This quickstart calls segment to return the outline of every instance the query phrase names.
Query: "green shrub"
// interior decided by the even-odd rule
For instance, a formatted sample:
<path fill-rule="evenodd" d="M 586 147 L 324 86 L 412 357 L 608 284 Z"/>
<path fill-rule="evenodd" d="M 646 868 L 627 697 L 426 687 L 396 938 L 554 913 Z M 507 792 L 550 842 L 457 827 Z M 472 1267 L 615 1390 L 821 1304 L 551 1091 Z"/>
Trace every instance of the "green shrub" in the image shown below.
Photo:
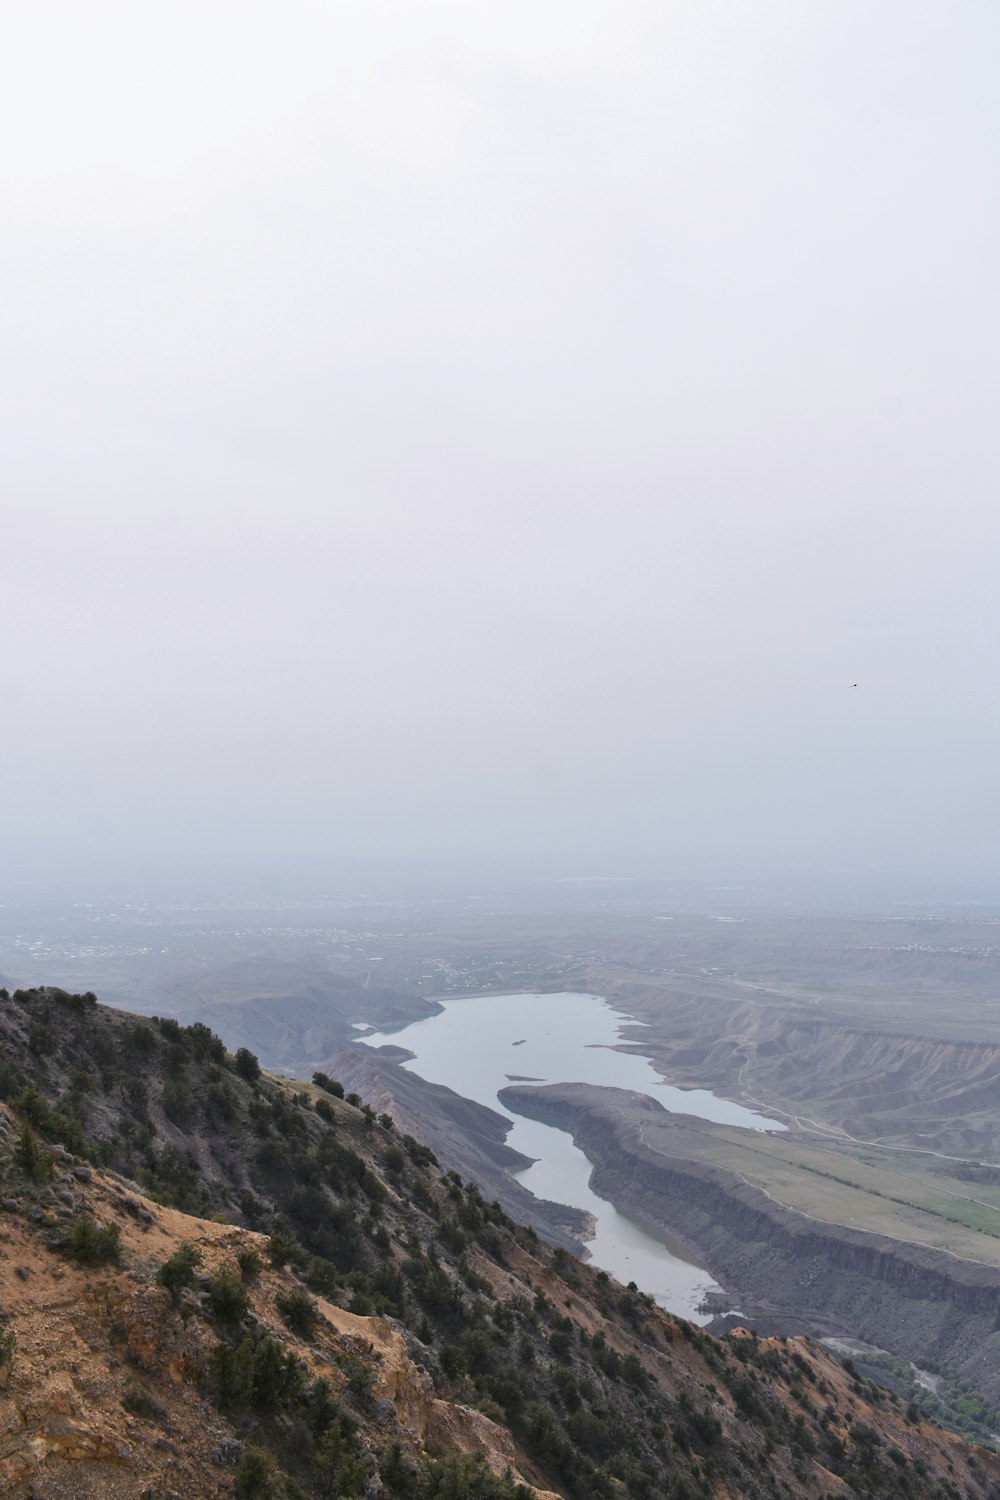
<path fill-rule="evenodd" d="M 276 1461 L 270 1451 L 261 1447 L 248 1447 L 242 1452 L 236 1472 L 234 1494 L 241 1500 L 262 1500 L 273 1493 L 272 1483 L 277 1471 Z"/>
<path fill-rule="evenodd" d="M 432 1211 L 436 1206 L 436 1201 L 428 1186 L 423 1179 L 417 1178 L 413 1181 L 411 1190 L 413 1202 L 426 1211 Z"/>
<path fill-rule="evenodd" d="M 323 1072 L 315 1072 L 312 1077 L 313 1084 L 323 1089 L 335 1097 L 343 1099 L 344 1095 L 344 1085 L 338 1081 L 333 1080 Z"/>
<path fill-rule="evenodd" d="M 252 1350 L 251 1404 L 255 1410 L 263 1415 L 273 1415 L 296 1400 L 302 1389 L 303 1382 L 302 1369 L 294 1354 L 286 1353 L 279 1342 L 268 1335 L 258 1339 Z"/>
<path fill-rule="evenodd" d="M 156 1035 L 151 1025 L 145 1022 L 139 1022 L 127 1032 L 123 1042 L 123 1048 L 127 1054 L 132 1055 L 139 1060 L 149 1060 L 155 1052 L 157 1047 Z"/>
<path fill-rule="evenodd" d="M 169 1120 L 183 1130 L 191 1129 L 195 1119 L 194 1102 L 190 1089 L 179 1079 L 168 1079 L 163 1086 L 161 1100 L 164 1112 Z"/>
<path fill-rule="evenodd" d="M 258 1277 L 263 1265 L 262 1258 L 256 1249 L 247 1245 L 238 1251 L 237 1262 L 243 1281 L 252 1282 Z"/>
<path fill-rule="evenodd" d="M 294 1290 L 290 1293 L 278 1295 L 277 1306 L 286 1323 L 293 1332 L 307 1340 L 312 1338 L 317 1320 L 317 1308 L 312 1298 L 302 1291 Z"/>
<path fill-rule="evenodd" d="M 242 1410 L 250 1403 L 253 1391 L 253 1375 L 254 1353 L 250 1338 L 244 1338 L 235 1349 L 228 1342 L 221 1342 L 215 1345 L 209 1356 L 209 1375 L 210 1385 L 218 1405 L 226 1411 Z"/>
<path fill-rule="evenodd" d="M 121 1254 L 120 1231 L 116 1223 L 99 1226 L 88 1212 L 82 1212 L 73 1220 L 62 1247 L 68 1256 L 81 1264 L 93 1265 L 105 1262 L 118 1262 Z"/>
<path fill-rule="evenodd" d="M 202 1262 L 202 1255 L 199 1249 L 184 1241 L 174 1253 L 159 1268 L 156 1279 L 159 1284 L 168 1290 L 174 1303 L 178 1303 L 183 1290 L 194 1285 L 196 1267 Z"/>
<path fill-rule="evenodd" d="M 392 1145 L 384 1153 L 383 1160 L 386 1170 L 395 1173 L 401 1173 L 406 1163 L 407 1159 L 403 1151 L 398 1146 Z"/>
<path fill-rule="evenodd" d="M 417 1474 L 413 1464 L 398 1440 L 393 1440 L 380 1465 L 380 1476 L 392 1495 L 413 1495 L 416 1489 Z"/>
<path fill-rule="evenodd" d="M 430 1148 L 417 1141 L 407 1133 L 403 1138 L 403 1144 L 412 1161 L 419 1166 L 439 1166 L 438 1159 Z"/>
<path fill-rule="evenodd" d="M 421 1492 L 422 1500 L 462 1500 L 474 1496 L 476 1500 L 531 1500 L 532 1492 L 527 1486 L 515 1482 L 510 1472 L 501 1479 L 494 1475 L 481 1454 L 469 1455 L 451 1455 L 425 1461 L 424 1485 Z"/>
<path fill-rule="evenodd" d="M 247 1082 L 255 1082 L 261 1076 L 261 1067 L 257 1057 L 249 1048 L 241 1047 L 235 1055 L 234 1065 L 237 1073 Z"/>
<path fill-rule="evenodd" d="M 15 1150 L 15 1161 L 17 1165 L 32 1182 L 41 1184 L 49 1180 L 53 1175 L 55 1159 L 53 1153 L 40 1146 L 33 1131 L 28 1123 L 24 1122 L 21 1127 L 19 1142 Z"/>
<path fill-rule="evenodd" d="M 14 1109 L 19 1116 L 47 1139 L 62 1142 L 71 1152 L 80 1153 L 83 1148 L 83 1137 L 79 1120 L 68 1114 L 65 1109 L 53 1107 L 39 1090 L 32 1087 L 10 1100 Z"/>
<path fill-rule="evenodd" d="M 367 1466 L 358 1453 L 352 1429 L 343 1416 L 337 1416 L 328 1424 L 317 1446 L 317 1464 L 329 1487 L 327 1493 L 349 1500 L 359 1500 L 366 1495 Z"/>
<path fill-rule="evenodd" d="M 277 1224 L 269 1236 L 268 1251 L 271 1265 L 277 1268 L 283 1267 L 297 1254 L 298 1246 L 296 1239 L 286 1225 Z"/>
<path fill-rule="evenodd" d="M 218 1322 L 231 1327 L 238 1325 L 245 1316 L 249 1306 L 249 1298 L 245 1286 L 229 1267 L 223 1266 L 209 1281 L 206 1289 L 210 1314 Z"/>
<path fill-rule="evenodd" d="M 350 1353 L 341 1357 L 339 1362 L 347 1377 L 345 1389 L 351 1400 L 358 1406 L 364 1406 L 369 1398 L 376 1384 L 376 1375 L 371 1366 L 356 1356 Z"/>

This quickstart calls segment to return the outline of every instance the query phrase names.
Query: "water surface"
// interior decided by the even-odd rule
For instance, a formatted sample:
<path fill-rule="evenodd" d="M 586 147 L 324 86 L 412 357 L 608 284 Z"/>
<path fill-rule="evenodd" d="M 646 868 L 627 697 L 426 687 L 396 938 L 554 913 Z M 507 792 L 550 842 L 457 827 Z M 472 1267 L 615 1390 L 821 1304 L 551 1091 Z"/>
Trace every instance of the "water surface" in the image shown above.
<path fill-rule="evenodd" d="M 612 1049 L 621 1043 L 620 1024 L 629 1021 L 598 996 L 579 993 L 474 996 L 443 1000 L 443 1010 L 395 1031 L 370 1034 L 361 1040 L 374 1047 L 390 1043 L 416 1054 L 402 1066 L 493 1109 L 501 1109 L 496 1094 L 516 1077 L 547 1083 L 580 1082 L 646 1092 L 669 1109 L 755 1130 L 784 1127 L 705 1090 L 684 1090 L 664 1084 L 646 1058 Z M 591 1164 L 564 1130 L 516 1114 L 507 1144 L 536 1160 L 516 1177 L 534 1194 L 578 1207 L 593 1215 L 597 1231 L 588 1244 L 594 1263 L 624 1282 L 633 1281 L 663 1306 L 686 1317 L 708 1320 L 696 1311 L 706 1291 L 720 1289 L 680 1242 L 634 1221 L 594 1193 L 589 1184 Z"/>

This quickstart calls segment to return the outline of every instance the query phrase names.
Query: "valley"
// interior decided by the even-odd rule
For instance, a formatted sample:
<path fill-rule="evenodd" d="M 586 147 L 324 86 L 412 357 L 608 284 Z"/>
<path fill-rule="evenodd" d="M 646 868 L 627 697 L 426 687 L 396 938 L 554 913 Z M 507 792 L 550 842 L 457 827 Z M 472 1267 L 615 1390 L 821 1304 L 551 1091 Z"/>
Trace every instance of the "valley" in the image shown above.
<path fill-rule="evenodd" d="M 569 1130 L 592 1164 L 591 1188 L 630 1219 L 674 1238 L 724 1289 L 712 1309 L 739 1308 L 762 1328 L 867 1339 L 905 1358 L 934 1358 L 996 1398 L 1000 1355 L 993 1345 L 993 1290 L 1000 1282 L 1000 1023 L 1000 916 L 995 909 L 942 902 L 904 908 L 779 902 L 744 889 L 670 887 L 661 882 L 592 882 L 424 892 L 376 891 L 333 898 L 177 906 L 114 900 L 67 912 L 61 928 L 45 913 L 45 943 L 32 947 L 43 924 L 28 903 L 0 908 L 0 972 L 31 978 L 44 962 L 63 983 L 103 985 L 131 1009 L 209 1022 L 233 1046 L 247 1045 L 275 1070 L 307 1079 L 317 1068 L 339 1078 L 555 1245 L 588 1253 L 594 1214 L 558 1201 L 555 1187 L 531 1194 L 511 1123 L 530 1115 Z M 786 1126 L 768 1134 L 661 1110 L 636 1122 L 631 1104 L 598 1083 L 568 1099 L 560 1086 L 575 1080 L 525 1063 L 526 1047 L 513 1054 L 501 1101 L 470 1098 L 467 1086 L 425 1080 L 395 1044 L 401 1029 L 465 996 L 474 1033 L 476 998 L 528 991 L 603 995 L 619 1017 L 618 1051 L 651 1062 L 649 1093 L 702 1089 Z M 358 1042 L 359 1027 L 392 1032 L 377 1049 Z"/>
<path fill-rule="evenodd" d="M 761 1336 L 740 1326 L 717 1339 L 519 1225 L 393 1121 L 322 1073 L 306 1084 L 267 1074 L 248 1050 L 230 1051 L 204 1024 L 142 1018 L 101 1006 L 92 994 L 40 987 L 0 995 L 0 1483 L 13 1500 L 226 1500 L 371 1500 L 814 1500 L 864 1495 L 903 1500 L 998 1500 L 1000 1458 L 928 1422 L 915 1404 L 808 1339 Z"/>

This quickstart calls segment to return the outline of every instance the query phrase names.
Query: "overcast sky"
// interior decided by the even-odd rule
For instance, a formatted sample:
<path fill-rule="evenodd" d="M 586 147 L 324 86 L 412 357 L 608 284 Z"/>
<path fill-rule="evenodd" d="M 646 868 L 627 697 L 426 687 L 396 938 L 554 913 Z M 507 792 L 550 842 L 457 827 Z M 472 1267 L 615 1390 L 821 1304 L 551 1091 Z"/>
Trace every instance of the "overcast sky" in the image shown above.
<path fill-rule="evenodd" d="M 1 840 L 10 862 L 228 857 L 265 865 L 323 856 L 551 855 L 577 869 L 632 857 L 911 870 L 998 870 L 1000 460 L 996 433 L 1000 356 L 1000 9 L 990 0 L 398 0 L 87 0 L 6 0 L 0 61 L 2 567 L 0 573 Z"/>

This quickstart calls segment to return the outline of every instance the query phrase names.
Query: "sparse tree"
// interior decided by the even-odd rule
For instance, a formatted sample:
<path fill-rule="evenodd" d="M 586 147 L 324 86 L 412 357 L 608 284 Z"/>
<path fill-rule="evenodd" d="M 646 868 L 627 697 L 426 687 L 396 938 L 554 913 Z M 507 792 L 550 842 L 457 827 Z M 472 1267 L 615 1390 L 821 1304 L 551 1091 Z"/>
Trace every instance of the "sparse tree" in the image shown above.
<path fill-rule="evenodd" d="M 175 1305 L 179 1302 L 181 1293 L 185 1289 L 194 1285 L 196 1268 L 202 1261 L 202 1252 L 187 1242 L 183 1242 L 169 1259 L 164 1261 L 159 1268 L 156 1279 L 159 1284 L 168 1290 Z"/>

